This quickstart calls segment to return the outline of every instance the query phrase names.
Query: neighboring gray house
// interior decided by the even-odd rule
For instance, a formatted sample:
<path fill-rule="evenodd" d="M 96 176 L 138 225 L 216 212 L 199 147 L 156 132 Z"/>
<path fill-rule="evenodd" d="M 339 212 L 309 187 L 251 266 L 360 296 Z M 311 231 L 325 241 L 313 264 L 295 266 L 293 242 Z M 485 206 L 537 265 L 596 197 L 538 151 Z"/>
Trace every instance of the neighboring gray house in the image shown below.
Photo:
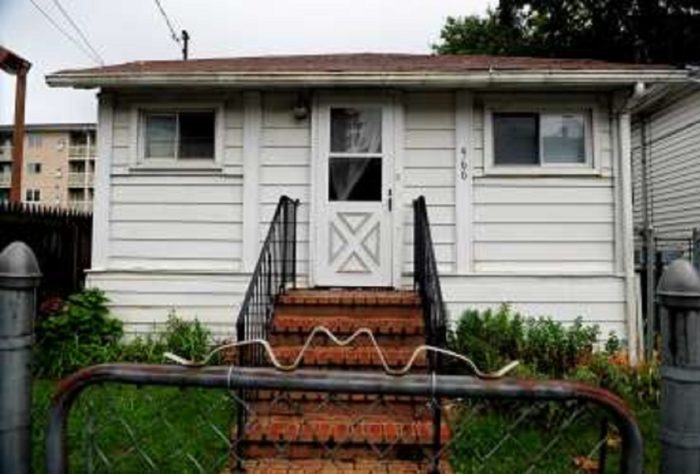
<path fill-rule="evenodd" d="M 640 231 L 647 227 L 652 227 L 656 236 L 661 239 L 659 245 L 667 249 L 676 247 L 680 250 L 687 248 L 687 240 L 691 238 L 693 227 L 700 227 L 700 80 L 692 77 L 688 83 L 653 87 L 640 97 L 633 109 L 632 138 L 634 185 L 634 205 L 635 227 Z"/>
<path fill-rule="evenodd" d="M 198 316 L 221 334 L 229 334 L 276 203 L 282 193 L 300 199 L 298 269 L 300 286 L 410 287 L 413 247 L 411 200 L 420 195 L 426 196 L 443 290 L 452 317 L 467 308 L 495 307 L 506 301 L 527 314 L 547 314 L 569 323 L 579 316 L 629 339 L 633 355 L 637 351 L 639 330 L 633 256 L 632 190 L 629 101 L 638 83 L 673 83 L 686 80 L 686 72 L 668 67 L 606 63 L 601 61 L 471 56 L 431 56 L 396 54 L 348 54 L 169 61 L 144 61 L 91 69 L 60 71 L 46 78 L 51 86 L 99 89 L 98 161 L 94 221 L 94 254 L 88 282 L 107 291 L 115 310 L 133 331 L 148 330 L 174 307 L 183 315 Z"/>

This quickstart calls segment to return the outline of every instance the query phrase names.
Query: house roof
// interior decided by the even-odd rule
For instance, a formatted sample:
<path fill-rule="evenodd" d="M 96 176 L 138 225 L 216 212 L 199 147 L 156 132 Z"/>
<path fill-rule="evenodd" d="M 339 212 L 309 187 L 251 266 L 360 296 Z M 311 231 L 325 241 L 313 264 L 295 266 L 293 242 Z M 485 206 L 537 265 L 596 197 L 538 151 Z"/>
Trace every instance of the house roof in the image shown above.
<path fill-rule="evenodd" d="M 138 61 L 95 68 L 62 70 L 47 76 L 47 82 L 53 86 L 93 87 L 143 85 L 272 85 L 313 85 L 336 84 L 359 85 L 414 85 L 471 83 L 516 82 L 528 81 L 533 83 L 565 81 L 577 83 L 617 82 L 628 83 L 643 80 L 659 81 L 678 80 L 688 74 L 684 71 L 665 65 L 646 65 L 609 62 L 585 59 L 566 59 L 472 55 L 427 55 L 361 53 L 355 54 L 294 55 L 180 60 Z"/>

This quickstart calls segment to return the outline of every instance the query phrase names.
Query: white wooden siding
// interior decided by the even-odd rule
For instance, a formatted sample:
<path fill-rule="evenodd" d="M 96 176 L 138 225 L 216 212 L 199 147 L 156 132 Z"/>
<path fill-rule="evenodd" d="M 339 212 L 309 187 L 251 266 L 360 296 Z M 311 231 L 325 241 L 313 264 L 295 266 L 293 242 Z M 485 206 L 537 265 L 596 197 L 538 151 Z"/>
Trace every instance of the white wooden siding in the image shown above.
<path fill-rule="evenodd" d="M 576 95 L 566 96 L 518 95 L 513 93 L 508 99 L 514 103 L 523 103 L 524 110 L 540 102 L 551 106 L 571 104 L 595 104 L 593 119 L 595 161 L 600 163 L 600 175 L 551 177 L 535 176 L 496 177 L 484 175 L 484 101 L 498 100 L 498 96 L 488 95 L 476 101 L 472 133 L 473 141 L 470 153 L 473 158 L 474 176 L 474 237 L 473 242 L 474 268 L 475 272 L 501 272 L 546 273 L 560 271 L 570 273 L 613 273 L 615 257 L 614 183 L 611 177 L 613 156 L 609 102 L 605 96 Z"/>
<path fill-rule="evenodd" d="M 700 227 L 700 196 L 698 185 L 700 181 L 700 90 L 654 113 L 648 118 L 647 139 L 649 145 L 647 153 L 647 167 L 649 203 L 652 225 L 659 236 L 685 238 L 690 236 L 693 227 Z M 637 121 L 634 128 L 633 139 L 633 146 L 635 169 L 635 215 L 637 225 L 642 223 L 641 168 L 641 123 Z"/>
<path fill-rule="evenodd" d="M 223 100 L 225 104 L 223 135 L 224 148 L 223 171 L 206 173 L 170 171 L 166 170 L 142 172 L 134 168 L 136 150 L 133 119 L 138 115 L 134 105 L 143 101 L 143 97 L 127 97 L 117 102 L 114 114 L 112 153 L 112 174 L 110 191 L 109 240 L 107 255 L 110 270 L 148 269 L 174 271 L 194 271 L 201 270 L 238 271 L 241 265 L 242 223 L 242 107 L 240 97 L 230 96 Z"/>
<path fill-rule="evenodd" d="M 450 92 L 404 93 L 404 121 L 405 125 L 403 158 L 404 166 L 402 178 L 403 190 L 404 235 L 403 268 L 406 273 L 412 271 L 413 255 L 412 200 L 421 195 L 425 196 L 432 230 L 439 270 L 447 275 L 456 271 L 455 189 L 454 165 L 455 161 L 455 94 Z"/>
<path fill-rule="evenodd" d="M 298 94 L 289 92 L 269 92 L 263 94 L 262 107 L 262 135 L 259 186 L 259 221 L 258 226 L 261 243 L 266 235 L 280 196 L 286 195 L 293 199 L 299 199 L 297 239 L 297 271 L 301 280 L 305 281 L 308 275 L 309 235 L 309 208 L 311 177 L 311 118 L 300 120 L 293 116 L 293 107 L 297 104 Z"/>
<path fill-rule="evenodd" d="M 464 309 L 494 307 L 506 302 L 529 315 L 549 315 L 569 323 L 579 316 L 624 335 L 624 279 L 614 271 L 615 227 L 612 140 L 608 106 L 603 98 L 596 99 L 601 108 L 595 117 L 596 148 L 601 164 L 600 176 L 555 176 L 483 177 L 484 117 L 479 94 L 474 92 L 473 120 L 466 123 L 470 133 L 456 133 L 457 98 L 454 92 L 405 92 L 399 96 L 403 104 L 403 140 L 398 145 L 403 164 L 400 174 L 400 210 L 403 224 L 402 255 L 403 284 L 409 286 L 413 261 L 412 200 L 421 194 L 426 197 L 433 238 L 446 300 L 452 317 L 457 317 Z M 242 265 L 243 237 L 249 224 L 244 222 L 243 101 L 237 93 L 225 95 L 223 171 L 205 173 L 135 172 L 131 103 L 138 99 L 129 97 L 116 99 L 113 126 L 112 158 L 107 269 L 90 273 L 89 283 L 107 290 L 115 313 L 125 320 L 129 331 L 144 332 L 165 321 L 171 307 L 184 317 L 197 317 L 209 324 L 219 336 L 231 335 L 238 308 L 250 277 Z M 262 109 L 256 204 L 257 222 L 253 222 L 259 243 L 264 239 L 279 196 L 285 194 L 300 201 L 297 232 L 300 284 L 305 284 L 309 269 L 311 162 L 311 119 L 296 120 L 291 111 L 298 100 L 297 92 L 261 92 Z M 468 158 L 474 170 L 473 201 L 469 273 L 457 273 L 456 217 L 459 207 L 455 191 L 458 136 L 469 137 Z"/>

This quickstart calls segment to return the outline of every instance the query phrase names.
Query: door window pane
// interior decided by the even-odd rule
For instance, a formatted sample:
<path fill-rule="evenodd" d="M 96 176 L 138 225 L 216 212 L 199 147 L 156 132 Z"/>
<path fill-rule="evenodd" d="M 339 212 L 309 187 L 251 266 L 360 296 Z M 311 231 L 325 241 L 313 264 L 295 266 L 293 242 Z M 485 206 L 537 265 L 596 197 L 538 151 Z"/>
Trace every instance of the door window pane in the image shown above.
<path fill-rule="evenodd" d="M 382 158 L 346 158 L 329 158 L 329 201 L 382 201 Z"/>
<path fill-rule="evenodd" d="M 179 115 L 179 158 L 206 158 L 210 159 L 214 157 L 214 112 L 181 112 Z"/>
<path fill-rule="evenodd" d="M 176 134 L 177 126 L 175 114 L 148 114 L 145 118 L 145 155 L 149 158 L 175 158 L 176 154 Z"/>
<path fill-rule="evenodd" d="M 375 108 L 331 108 L 331 152 L 346 153 L 381 153 L 382 147 L 381 139 L 382 133 L 382 118 L 381 109 Z"/>
<path fill-rule="evenodd" d="M 583 115 L 577 114 L 562 115 L 560 114 L 542 114 L 541 119 L 543 156 L 543 161 L 547 163 L 584 163 L 586 159 L 585 154 L 585 146 L 584 119 Z"/>
<path fill-rule="evenodd" d="M 493 119 L 494 151 L 494 163 L 498 165 L 534 165 L 539 164 L 539 149 L 538 118 L 537 114 L 494 114 Z"/>

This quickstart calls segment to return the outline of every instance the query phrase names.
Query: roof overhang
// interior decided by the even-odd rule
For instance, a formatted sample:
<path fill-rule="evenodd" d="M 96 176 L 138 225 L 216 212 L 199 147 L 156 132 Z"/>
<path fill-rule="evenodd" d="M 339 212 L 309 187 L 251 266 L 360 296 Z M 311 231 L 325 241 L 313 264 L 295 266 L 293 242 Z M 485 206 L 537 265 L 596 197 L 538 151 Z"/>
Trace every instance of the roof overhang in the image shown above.
<path fill-rule="evenodd" d="M 98 73 L 71 71 L 55 73 L 46 76 L 47 84 L 54 87 L 93 88 L 168 87 L 213 87 L 258 88 L 312 87 L 381 87 L 440 88 L 510 86 L 546 86 L 601 87 L 611 88 L 639 83 L 680 83 L 688 81 L 688 72 L 680 69 L 636 69 L 632 70 L 569 70 L 467 71 L 462 73 L 402 72 L 398 73 L 386 72 L 379 73 L 375 72 L 320 72 L 316 73 L 302 72 L 203 72 L 169 73 L 148 72 L 136 73 Z"/>

